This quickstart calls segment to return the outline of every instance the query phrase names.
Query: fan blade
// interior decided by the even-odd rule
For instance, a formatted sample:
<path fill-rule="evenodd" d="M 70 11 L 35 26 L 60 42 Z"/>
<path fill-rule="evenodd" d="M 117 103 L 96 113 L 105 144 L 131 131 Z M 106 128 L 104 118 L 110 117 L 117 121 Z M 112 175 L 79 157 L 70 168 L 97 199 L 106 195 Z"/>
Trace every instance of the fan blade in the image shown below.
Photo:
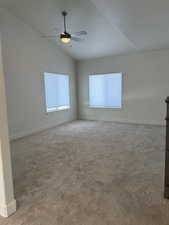
<path fill-rule="evenodd" d="M 72 36 L 71 39 L 72 40 L 76 42 L 82 42 L 83 40 L 83 39 L 76 37 Z"/>
<path fill-rule="evenodd" d="M 42 35 L 41 38 L 56 38 L 60 35 L 58 34 L 56 35 Z"/>
<path fill-rule="evenodd" d="M 86 35 L 87 35 L 87 32 L 83 30 L 83 31 L 76 32 L 72 33 L 77 36 Z"/>

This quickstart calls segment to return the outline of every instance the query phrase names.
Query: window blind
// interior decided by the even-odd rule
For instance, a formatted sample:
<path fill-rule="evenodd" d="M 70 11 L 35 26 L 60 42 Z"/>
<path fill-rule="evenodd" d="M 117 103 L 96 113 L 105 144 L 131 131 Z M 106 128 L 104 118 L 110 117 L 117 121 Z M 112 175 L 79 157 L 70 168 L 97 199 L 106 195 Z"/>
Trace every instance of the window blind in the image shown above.
<path fill-rule="evenodd" d="M 92 107 L 98 107 L 117 108 L 121 108 L 122 106 L 122 73 L 111 73 L 113 74 L 108 74 L 90 75 L 89 78 L 89 106 Z"/>
<path fill-rule="evenodd" d="M 56 109 L 60 107 L 69 107 L 70 105 L 69 86 L 69 76 L 67 75 L 58 74 L 48 73 L 44 73 L 45 86 L 46 102 L 47 111 L 50 111 L 50 109 Z"/>

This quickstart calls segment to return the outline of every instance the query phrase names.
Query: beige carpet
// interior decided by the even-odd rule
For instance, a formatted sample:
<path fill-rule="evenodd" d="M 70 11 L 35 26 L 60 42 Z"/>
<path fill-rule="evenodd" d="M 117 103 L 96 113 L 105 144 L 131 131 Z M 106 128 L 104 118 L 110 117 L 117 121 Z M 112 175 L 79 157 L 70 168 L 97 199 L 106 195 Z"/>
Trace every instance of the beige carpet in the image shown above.
<path fill-rule="evenodd" d="M 77 121 L 64 125 L 27 137 L 12 142 L 12 154 L 15 185 L 15 193 L 18 204 L 18 211 L 12 216 L 6 219 L 0 218 L 0 225 L 169 225 L 169 200 L 163 200 L 164 147 L 165 135 L 165 131 L 163 127 L 157 126 L 150 126 L 123 124 L 104 122 Z"/>

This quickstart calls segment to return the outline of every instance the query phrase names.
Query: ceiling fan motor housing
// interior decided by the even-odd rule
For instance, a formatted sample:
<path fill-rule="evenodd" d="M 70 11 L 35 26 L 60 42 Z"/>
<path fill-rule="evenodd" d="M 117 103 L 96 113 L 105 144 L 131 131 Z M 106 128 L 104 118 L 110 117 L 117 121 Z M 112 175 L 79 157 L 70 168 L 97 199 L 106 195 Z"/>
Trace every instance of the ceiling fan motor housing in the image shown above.
<path fill-rule="evenodd" d="M 64 32 L 60 34 L 60 37 L 61 39 L 66 38 L 71 39 L 71 35 L 69 33 L 65 32 Z"/>

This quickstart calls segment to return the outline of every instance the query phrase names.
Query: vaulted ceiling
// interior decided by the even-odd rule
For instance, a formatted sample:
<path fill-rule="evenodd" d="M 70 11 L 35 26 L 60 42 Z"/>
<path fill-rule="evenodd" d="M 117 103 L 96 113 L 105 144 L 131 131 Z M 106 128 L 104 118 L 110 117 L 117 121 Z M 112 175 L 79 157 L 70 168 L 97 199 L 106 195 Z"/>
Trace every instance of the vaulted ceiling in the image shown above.
<path fill-rule="evenodd" d="M 131 52 L 156 49 L 165 48 L 169 48 L 169 0 L 98 0 L 21 0 L 0 0 L 0 7 L 6 7 L 15 15 L 31 26 L 41 34 L 48 35 L 53 35 L 62 31 L 63 20 L 62 20 L 61 11 L 66 10 L 69 12 L 68 19 L 68 30 L 72 32 L 83 30 L 87 30 L 88 34 L 83 42 L 76 43 L 72 43 L 72 47 L 61 46 L 75 59 L 82 59 L 100 57 L 104 56 Z"/>

